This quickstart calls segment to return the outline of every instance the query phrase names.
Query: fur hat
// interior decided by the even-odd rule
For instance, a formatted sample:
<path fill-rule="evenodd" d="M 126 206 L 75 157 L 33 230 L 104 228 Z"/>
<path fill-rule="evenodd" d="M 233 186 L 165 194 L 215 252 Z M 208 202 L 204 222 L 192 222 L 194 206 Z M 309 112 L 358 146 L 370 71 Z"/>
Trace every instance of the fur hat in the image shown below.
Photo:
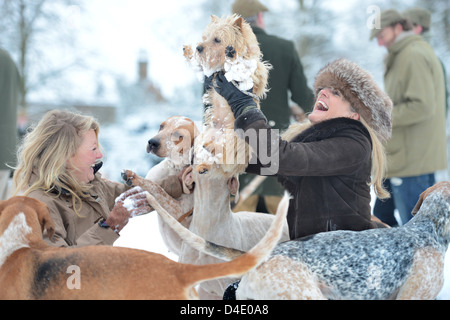
<path fill-rule="evenodd" d="M 331 87 L 341 92 L 343 96 L 375 132 L 381 141 L 387 141 L 391 136 L 392 131 L 391 114 L 393 105 L 391 99 L 378 86 L 370 74 L 351 61 L 342 58 L 330 63 L 320 70 L 316 76 L 314 88 L 317 95 L 321 88 Z"/>

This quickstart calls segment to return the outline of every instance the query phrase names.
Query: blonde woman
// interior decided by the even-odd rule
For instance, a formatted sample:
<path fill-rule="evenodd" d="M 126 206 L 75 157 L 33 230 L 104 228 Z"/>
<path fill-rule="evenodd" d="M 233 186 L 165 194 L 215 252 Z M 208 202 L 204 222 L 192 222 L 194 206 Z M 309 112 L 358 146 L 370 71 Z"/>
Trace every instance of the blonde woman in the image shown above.
<path fill-rule="evenodd" d="M 373 185 L 376 193 L 381 198 L 390 197 L 382 185 L 385 157 L 382 142 L 390 138 L 392 102 L 386 94 L 382 92 L 369 74 L 354 63 L 345 59 L 339 59 L 329 64 L 319 71 L 315 81 L 316 100 L 313 111 L 309 115 L 309 125 L 291 127 L 283 138 L 271 131 L 262 112 L 258 109 L 252 98 L 236 89 L 221 73 L 217 74 L 214 87 L 229 103 L 235 116 L 235 128 L 245 131 L 256 130 L 258 139 L 267 133 L 268 139 L 259 139 L 253 149 L 258 151 L 258 163 L 249 165 L 246 172 L 261 174 L 266 168 L 277 167 L 276 171 L 272 172 L 292 195 L 287 218 L 291 240 L 321 232 L 337 230 L 363 230 L 383 226 L 372 219 L 370 186 Z M 263 162 L 267 155 L 278 155 L 276 164 Z M 212 82 L 209 78 L 205 85 L 212 86 Z"/>
<path fill-rule="evenodd" d="M 131 189 L 124 184 L 103 179 L 98 171 L 101 166 L 102 155 L 98 141 L 99 125 L 96 120 L 91 117 L 81 115 L 66 111 L 53 110 L 47 113 L 36 126 L 25 137 L 18 151 L 18 163 L 13 177 L 14 195 L 19 194 L 35 198 L 46 203 L 56 226 L 55 235 L 51 242 L 44 234 L 44 239 L 54 246 L 112 245 L 119 236 L 120 231 L 132 216 L 148 212 L 150 208 L 142 190 L 135 188 Z M 181 191 L 181 186 L 177 177 L 168 177 L 167 182 L 170 187 L 173 196 L 178 196 Z M 124 206 L 125 198 L 131 205 Z M 179 189 L 173 187 L 179 184 Z"/>

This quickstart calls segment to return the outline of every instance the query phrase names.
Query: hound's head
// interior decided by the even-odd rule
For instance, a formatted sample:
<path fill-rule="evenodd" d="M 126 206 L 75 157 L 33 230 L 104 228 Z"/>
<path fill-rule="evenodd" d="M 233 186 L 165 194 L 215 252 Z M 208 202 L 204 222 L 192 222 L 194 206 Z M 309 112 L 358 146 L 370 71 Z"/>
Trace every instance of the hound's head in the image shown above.
<path fill-rule="evenodd" d="M 147 152 L 152 153 L 162 158 L 169 157 L 174 163 L 181 164 L 189 164 L 189 155 L 194 142 L 194 140 L 198 132 L 195 123 L 189 118 L 181 116 L 173 116 L 161 123 L 158 133 L 148 141 L 147 148 Z"/>

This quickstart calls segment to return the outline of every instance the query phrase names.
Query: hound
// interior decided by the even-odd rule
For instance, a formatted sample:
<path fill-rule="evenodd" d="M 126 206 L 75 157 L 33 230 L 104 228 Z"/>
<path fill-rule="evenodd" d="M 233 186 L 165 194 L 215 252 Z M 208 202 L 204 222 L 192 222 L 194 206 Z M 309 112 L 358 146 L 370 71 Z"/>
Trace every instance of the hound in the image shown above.
<path fill-rule="evenodd" d="M 237 194 L 239 188 L 238 177 L 240 166 L 235 160 L 238 155 L 238 149 L 231 150 L 230 143 L 223 143 L 226 133 L 220 133 L 213 128 L 209 128 L 199 134 L 194 145 L 194 156 L 191 175 L 193 183 L 195 183 L 194 198 L 195 203 L 192 221 L 190 225 L 189 230 L 208 241 L 243 251 L 247 251 L 255 245 L 264 235 L 275 218 L 274 215 L 252 212 L 232 212 L 230 205 L 230 194 Z M 201 299 L 221 299 L 226 288 L 234 280 L 230 279 L 221 279 L 202 283 L 199 287 L 199 295 Z M 183 243 L 181 252 L 179 256 L 179 261 L 184 263 L 201 264 L 217 263 L 222 261 L 216 258 L 195 249 L 188 245 Z M 281 241 L 289 240 L 287 222 L 284 221 Z"/>
<path fill-rule="evenodd" d="M 359 232 L 347 231 L 338 231 L 322 233 L 308 237 L 279 244 L 273 251 L 269 259 L 257 268 L 243 276 L 236 290 L 236 299 L 435 299 L 443 285 L 444 258 L 450 239 L 450 182 L 444 182 L 436 185 L 423 193 L 415 209 L 416 215 L 406 224 L 400 228 L 373 229 Z"/>
<path fill-rule="evenodd" d="M 152 153 L 159 157 L 164 158 L 161 162 L 151 168 L 148 172 L 145 178 L 140 177 L 130 170 L 124 170 L 122 173 L 122 178 L 128 185 L 139 186 L 148 191 L 162 201 L 166 202 L 173 210 L 168 211 L 186 227 L 188 228 L 192 219 L 191 215 L 193 210 L 194 200 L 191 190 L 185 187 L 181 196 L 175 199 L 158 189 L 148 181 L 158 183 L 168 176 L 178 176 L 186 166 L 190 165 L 190 155 L 198 130 L 195 124 L 191 119 L 181 116 L 172 116 L 161 123 L 159 131 L 155 136 L 148 140 L 147 147 L 147 152 Z M 182 240 L 158 217 L 159 228 L 163 241 L 170 251 L 177 255 L 180 254 Z"/>
<path fill-rule="evenodd" d="M 264 260 L 278 241 L 287 209 L 274 221 L 269 231 L 253 249 L 230 262 L 212 265 L 191 265 L 177 263 L 161 255 L 141 250 L 106 246 L 91 246 L 76 248 L 62 248 L 50 246 L 42 240 L 43 229 L 51 238 L 54 232 L 54 226 L 47 207 L 44 203 L 32 198 L 24 197 L 15 197 L 0 203 L 0 299 L 183 299 L 191 299 L 198 298 L 194 286 L 205 280 L 231 276 L 239 276 L 255 267 Z M 187 243 L 203 243 L 206 252 L 224 258 L 229 249 L 207 242 L 182 227 L 186 231 L 181 235 Z M 149 193 L 147 197 L 154 207 L 161 211 L 159 203 Z"/>

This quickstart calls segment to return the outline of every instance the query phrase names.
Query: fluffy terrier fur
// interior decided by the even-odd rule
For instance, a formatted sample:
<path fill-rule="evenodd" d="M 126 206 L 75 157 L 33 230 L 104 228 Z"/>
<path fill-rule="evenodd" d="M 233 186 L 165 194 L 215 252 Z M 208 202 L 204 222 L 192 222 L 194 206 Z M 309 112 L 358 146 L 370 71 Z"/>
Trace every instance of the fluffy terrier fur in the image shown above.
<path fill-rule="evenodd" d="M 199 68 L 203 76 L 210 76 L 219 71 L 223 71 L 228 80 L 233 82 L 240 90 L 252 96 L 259 107 L 259 99 L 264 98 L 267 92 L 268 76 L 271 66 L 266 62 L 262 62 L 262 55 L 256 37 L 248 23 L 242 17 L 235 15 L 222 18 L 213 15 L 209 24 L 203 32 L 202 40 L 194 50 L 189 46 L 184 46 L 184 54 L 187 60 L 194 66 Z M 205 94 L 204 101 L 209 106 L 205 113 L 205 128 L 214 128 L 218 130 L 234 129 L 234 116 L 226 100 L 213 89 L 209 89 Z"/>

